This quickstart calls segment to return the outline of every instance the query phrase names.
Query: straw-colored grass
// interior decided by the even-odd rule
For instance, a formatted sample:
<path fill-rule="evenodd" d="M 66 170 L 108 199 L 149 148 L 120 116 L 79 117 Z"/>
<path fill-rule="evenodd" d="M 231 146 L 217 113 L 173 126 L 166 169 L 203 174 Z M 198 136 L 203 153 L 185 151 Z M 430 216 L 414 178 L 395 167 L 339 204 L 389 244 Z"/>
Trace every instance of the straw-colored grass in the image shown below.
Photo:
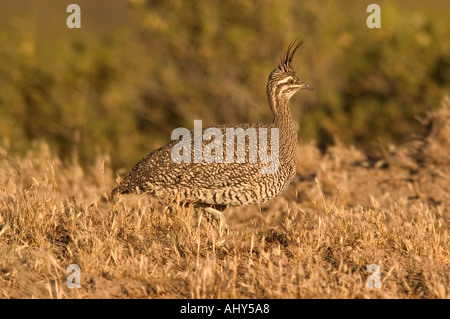
<path fill-rule="evenodd" d="M 387 148 L 385 157 L 373 161 L 354 149 L 337 146 L 321 155 L 313 144 L 301 146 L 298 152 L 299 166 L 297 178 L 282 196 L 261 207 L 231 208 L 225 213 L 231 226 L 228 232 L 189 205 L 184 206 L 166 202 L 164 206 L 155 199 L 144 196 L 130 195 L 122 197 L 115 203 L 109 202 L 108 193 L 117 184 L 107 158 L 101 158 L 86 171 L 74 163 L 65 165 L 52 155 L 46 144 L 38 144 L 25 158 L 15 158 L 4 150 L 1 154 L 0 197 L 0 297 L 5 298 L 450 298 L 450 238 L 449 233 L 450 203 L 448 146 L 450 139 L 441 139 L 450 128 L 450 111 L 443 110 L 430 115 L 428 136 L 397 148 Z M 66 270 L 71 263 L 81 266 L 81 288 L 68 289 L 66 280 L 69 275 Z M 370 264 L 378 265 L 381 272 L 381 288 L 368 288 L 367 281 L 370 275 L 367 269 Z M 441 153 L 426 153 L 440 148 Z"/>

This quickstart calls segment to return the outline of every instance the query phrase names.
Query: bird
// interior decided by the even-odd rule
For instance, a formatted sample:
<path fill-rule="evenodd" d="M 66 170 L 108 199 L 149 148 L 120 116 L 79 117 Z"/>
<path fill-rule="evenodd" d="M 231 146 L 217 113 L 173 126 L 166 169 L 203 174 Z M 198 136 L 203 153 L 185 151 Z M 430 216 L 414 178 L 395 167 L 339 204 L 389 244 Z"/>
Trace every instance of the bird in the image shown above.
<path fill-rule="evenodd" d="M 213 140 L 211 136 L 196 144 L 194 130 L 189 131 L 190 140 L 183 151 L 192 151 L 185 157 L 185 161 L 174 160 L 174 148 L 181 140 L 175 140 L 150 153 L 139 162 L 134 167 L 112 191 L 111 198 L 117 198 L 119 194 L 142 193 L 153 195 L 161 199 L 171 198 L 179 202 L 192 202 L 225 225 L 224 209 L 230 206 L 245 206 L 265 203 L 281 194 L 293 179 L 296 173 L 296 157 L 297 135 L 296 124 L 289 108 L 289 100 L 297 91 L 305 89 L 314 90 L 311 86 L 300 80 L 292 65 L 293 56 L 304 41 L 292 41 L 282 56 L 280 64 L 269 74 L 267 85 L 268 104 L 273 114 L 273 121 L 265 123 L 247 123 L 219 125 L 212 127 L 216 133 L 214 140 L 222 145 L 230 131 L 236 132 L 240 127 L 245 132 L 253 132 L 257 134 L 245 136 L 245 144 L 238 144 L 232 149 L 214 149 L 214 155 L 223 160 L 228 154 L 230 161 L 207 161 L 203 152 Z M 256 142 L 261 149 L 264 145 L 260 140 L 255 141 L 249 137 L 260 136 L 266 131 L 266 138 L 276 143 L 276 148 L 270 142 L 266 147 L 267 154 L 276 155 L 271 162 L 276 161 L 275 170 L 263 171 L 273 164 L 260 157 L 256 159 L 249 153 Z M 245 150 L 245 159 L 232 161 Z M 203 157 L 195 161 L 196 148 Z M 205 134 L 209 128 L 202 128 L 200 133 Z M 237 142 L 238 138 L 233 135 L 230 141 Z"/>

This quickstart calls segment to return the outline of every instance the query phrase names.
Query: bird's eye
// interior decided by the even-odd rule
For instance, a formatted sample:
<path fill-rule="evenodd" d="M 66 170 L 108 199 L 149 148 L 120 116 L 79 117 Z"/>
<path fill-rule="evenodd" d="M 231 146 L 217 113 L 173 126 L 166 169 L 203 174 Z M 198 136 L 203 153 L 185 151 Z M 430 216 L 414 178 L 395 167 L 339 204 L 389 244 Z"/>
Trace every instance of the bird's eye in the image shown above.
<path fill-rule="evenodd" d="M 293 84 L 295 83 L 295 80 L 291 78 L 292 79 L 289 79 L 288 83 L 292 85 Z"/>

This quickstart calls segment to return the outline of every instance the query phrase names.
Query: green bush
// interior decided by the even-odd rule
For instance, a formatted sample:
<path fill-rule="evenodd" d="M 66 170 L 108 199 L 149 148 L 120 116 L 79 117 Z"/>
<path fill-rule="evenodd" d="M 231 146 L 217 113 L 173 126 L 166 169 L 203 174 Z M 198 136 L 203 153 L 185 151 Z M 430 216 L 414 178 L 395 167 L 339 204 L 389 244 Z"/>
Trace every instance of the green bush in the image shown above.
<path fill-rule="evenodd" d="M 168 141 L 172 130 L 180 126 L 192 128 L 194 119 L 202 119 L 205 125 L 251 121 L 269 121 L 271 116 L 264 93 L 267 77 L 290 42 L 300 36 L 305 42 L 293 63 L 301 78 L 314 87 L 316 91 L 297 94 L 291 101 L 291 109 L 301 128 L 300 139 L 304 142 L 314 138 L 323 149 L 337 140 L 358 145 L 368 152 L 373 152 L 380 141 L 398 143 L 407 139 L 420 128 L 417 119 L 430 109 L 437 108 L 443 96 L 449 94 L 450 74 L 450 41 L 448 37 L 449 22 L 443 9 L 433 14 L 420 11 L 419 4 L 405 8 L 391 2 L 382 4 L 382 29 L 368 29 L 366 25 L 366 4 L 360 1 L 334 2 L 265 1 L 252 3 L 247 1 L 188 1 L 176 0 L 156 1 L 134 0 L 128 2 L 135 15 L 136 23 L 98 37 L 85 29 L 45 48 L 36 43 L 39 35 L 30 34 L 26 19 L 13 19 L 0 33 L 0 135 L 14 152 L 25 152 L 34 140 L 46 140 L 63 159 L 77 158 L 85 165 L 101 152 L 111 154 L 113 168 L 130 167 L 147 153 Z"/>

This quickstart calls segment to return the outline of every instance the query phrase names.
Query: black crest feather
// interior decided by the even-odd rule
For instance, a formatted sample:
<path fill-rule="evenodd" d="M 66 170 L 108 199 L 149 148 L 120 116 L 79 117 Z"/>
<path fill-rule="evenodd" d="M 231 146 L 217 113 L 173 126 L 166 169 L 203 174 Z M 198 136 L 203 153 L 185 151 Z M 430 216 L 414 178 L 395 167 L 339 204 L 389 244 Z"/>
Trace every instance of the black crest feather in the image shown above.
<path fill-rule="evenodd" d="M 303 44 L 303 40 L 299 40 L 297 39 L 295 40 L 289 44 L 287 51 L 285 53 L 282 57 L 281 62 L 278 68 L 281 70 L 286 72 L 293 71 L 292 60 L 295 53 L 298 48 Z"/>

